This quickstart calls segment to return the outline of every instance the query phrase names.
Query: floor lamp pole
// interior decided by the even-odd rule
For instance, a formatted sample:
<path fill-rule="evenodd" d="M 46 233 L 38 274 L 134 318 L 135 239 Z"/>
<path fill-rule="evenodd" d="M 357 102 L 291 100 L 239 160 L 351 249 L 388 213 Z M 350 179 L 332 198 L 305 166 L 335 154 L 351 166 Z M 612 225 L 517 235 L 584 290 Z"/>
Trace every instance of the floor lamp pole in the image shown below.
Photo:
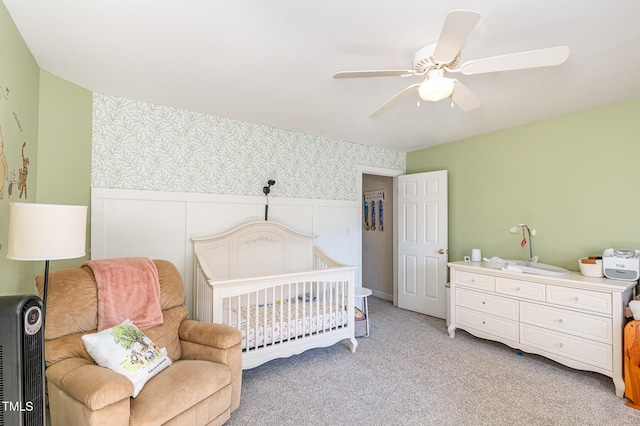
<path fill-rule="evenodd" d="M 49 260 L 46 260 L 45 263 L 44 283 L 43 290 L 43 298 L 42 300 L 43 302 L 42 314 L 43 328 L 46 317 L 46 308 L 47 296 L 48 288 L 49 268 L 50 270 Z"/>

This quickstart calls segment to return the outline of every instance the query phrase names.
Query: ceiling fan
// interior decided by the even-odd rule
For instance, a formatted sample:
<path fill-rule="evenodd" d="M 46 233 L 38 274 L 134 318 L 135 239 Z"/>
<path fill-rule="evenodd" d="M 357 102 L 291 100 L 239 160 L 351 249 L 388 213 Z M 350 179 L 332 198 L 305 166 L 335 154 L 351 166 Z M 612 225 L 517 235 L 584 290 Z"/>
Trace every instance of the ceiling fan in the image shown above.
<path fill-rule="evenodd" d="M 414 54 L 412 68 L 407 70 L 383 70 L 345 71 L 334 74 L 334 79 L 351 78 L 393 76 L 408 76 L 425 75 L 424 81 L 409 86 L 394 96 L 372 113 L 371 117 L 380 116 L 397 105 L 410 95 L 417 91 L 421 99 L 428 101 L 437 101 L 448 98 L 464 111 L 470 111 L 482 106 L 482 102 L 466 87 L 459 80 L 445 76 L 449 73 L 460 73 L 467 75 L 550 66 L 559 65 L 567 60 L 569 53 L 569 47 L 561 46 L 472 60 L 459 65 L 461 48 L 481 17 L 480 12 L 469 10 L 455 10 L 448 13 L 438 41 L 420 49 Z"/>

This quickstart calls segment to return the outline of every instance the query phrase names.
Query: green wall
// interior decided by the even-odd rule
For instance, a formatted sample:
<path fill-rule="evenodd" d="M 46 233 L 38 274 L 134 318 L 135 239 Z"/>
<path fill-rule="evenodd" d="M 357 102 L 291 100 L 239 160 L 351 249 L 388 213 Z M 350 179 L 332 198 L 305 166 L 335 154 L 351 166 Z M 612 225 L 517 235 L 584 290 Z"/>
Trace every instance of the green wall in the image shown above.
<path fill-rule="evenodd" d="M 520 248 L 521 237 L 508 232 L 512 226 L 524 223 L 537 230 L 537 236 L 533 240 L 533 250 L 541 262 L 555 264 L 571 270 L 579 270 L 577 261 L 580 257 L 601 254 L 604 249 L 613 247 L 640 248 L 640 195 L 638 173 L 640 166 L 640 99 L 631 100 L 412 152 L 407 154 L 407 174 L 447 169 L 449 177 L 449 260 L 460 260 L 474 248 L 481 248 L 484 257 L 498 256 L 504 258 L 524 259 L 529 257 L 529 247 Z"/>
<path fill-rule="evenodd" d="M 9 202 L 35 202 L 37 189 L 37 165 L 39 68 L 10 17 L 3 3 L 0 3 L 0 68 L 0 131 L 2 135 L 2 143 L 0 148 L 0 294 L 34 293 L 36 289 L 32 279 L 35 275 L 35 262 L 25 262 L 13 261 L 6 258 L 7 251 Z M 28 159 L 27 172 L 27 191 L 21 195 L 17 185 L 19 172 L 23 167 L 23 155 L 22 146 L 25 142 L 24 158 Z"/>
<path fill-rule="evenodd" d="M 79 205 L 88 206 L 86 256 L 82 258 L 50 262 L 52 269 L 61 269 L 78 266 L 85 260 L 89 260 L 90 236 L 91 161 L 92 131 L 92 92 L 57 77 L 45 71 L 40 71 L 39 121 L 38 166 L 37 203 Z"/>
<path fill-rule="evenodd" d="M 0 65 L 0 124 L 4 148 L 0 154 L 5 156 L 8 170 L 18 174 L 23 165 L 22 154 L 22 144 L 26 142 L 24 157 L 28 158 L 27 193 L 21 196 L 15 183 L 10 194 L 8 181 L 0 174 L 5 186 L 0 201 L 0 295 L 12 294 L 35 293 L 34 277 L 44 272 L 44 261 L 30 262 L 7 260 L 7 254 L 9 202 L 32 202 L 58 204 L 75 204 L 90 205 L 91 131 L 92 93 L 86 90 L 41 70 L 17 30 L 4 5 L 0 2 L 0 51 L 3 59 Z M 51 262 L 52 269 L 78 266 L 85 258 Z"/>

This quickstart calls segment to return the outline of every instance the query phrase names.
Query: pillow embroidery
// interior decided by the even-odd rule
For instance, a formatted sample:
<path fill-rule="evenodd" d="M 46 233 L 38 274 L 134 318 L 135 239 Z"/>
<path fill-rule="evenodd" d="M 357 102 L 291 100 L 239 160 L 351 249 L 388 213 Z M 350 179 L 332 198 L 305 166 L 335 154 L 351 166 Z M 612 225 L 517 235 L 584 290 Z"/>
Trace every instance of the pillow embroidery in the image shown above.
<path fill-rule="evenodd" d="M 120 324 L 97 333 L 82 336 L 86 349 L 98 365 L 105 367 L 124 375 L 134 384 L 134 398 L 136 397 L 146 382 L 164 369 L 171 365 L 171 361 L 168 356 L 165 348 L 160 349 L 137 327 L 129 320 L 125 320 Z"/>
<path fill-rule="evenodd" d="M 162 355 L 162 351 L 152 342 L 135 325 L 128 323 L 123 323 L 113 327 L 111 333 L 113 337 L 114 343 L 118 344 L 130 352 L 120 364 L 126 371 L 135 371 L 147 365 L 154 364 L 154 361 Z"/>

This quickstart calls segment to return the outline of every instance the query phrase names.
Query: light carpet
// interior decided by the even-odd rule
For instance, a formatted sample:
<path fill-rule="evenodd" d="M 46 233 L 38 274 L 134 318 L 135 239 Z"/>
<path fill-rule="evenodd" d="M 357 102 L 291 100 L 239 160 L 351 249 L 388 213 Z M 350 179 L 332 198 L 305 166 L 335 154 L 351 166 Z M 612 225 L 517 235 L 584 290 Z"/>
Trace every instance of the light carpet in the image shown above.
<path fill-rule="evenodd" d="M 525 425 L 640 425 L 640 411 L 625 406 L 626 399 L 616 397 L 612 380 L 604 375 L 571 369 L 540 356 L 521 353 L 502 344 L 477 338 L 459 329 L 454 339 L 449 337 L 443 320 L 396 308 L 387 301 L 370 296 L 369 303 L 371 326 L 370 337 L 358 338 L 358 350 L 353 354 L 342 343 L 326 348 L 314 349 L 290 358 L 274 360 L 253 369 L 244 371 L 241 404 L 228 421 L 227 426 L 262 425 Z"/>

